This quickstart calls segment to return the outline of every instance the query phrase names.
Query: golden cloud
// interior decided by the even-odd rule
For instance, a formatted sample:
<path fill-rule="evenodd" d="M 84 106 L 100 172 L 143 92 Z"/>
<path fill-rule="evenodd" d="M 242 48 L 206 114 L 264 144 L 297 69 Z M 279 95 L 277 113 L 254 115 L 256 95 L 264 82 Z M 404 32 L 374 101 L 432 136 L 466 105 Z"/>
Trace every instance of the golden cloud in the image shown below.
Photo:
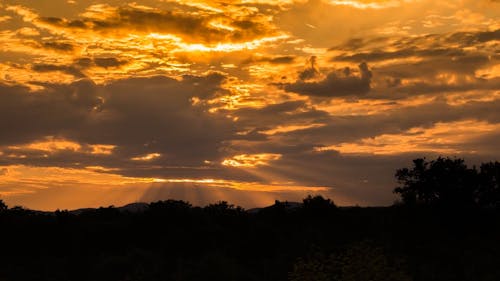
<path fill-rule="evenodd" d="M 268 165 L 272 161 L 277 160 L 281 158 L 280 154 L 263 153 L 259 154 L 243 154 L 234 156 L 229 159 L 225 159 L 221 164 L 225 166 L 238 167 L 254 167 L 264 165 Z"/>
<path fill-rule="evenodd" d="M 159 153 L 152 153 L 144 155 L 143 155 L 131 158 L 131 160 L 136 161 L 150 161 L 154 159 L 158 158 L 162 155 Z"/>
<path fill-rule="evenodd" d="M 80 143 L 65 139 L 49 136 L 43 139 L 32 142 L 27 144 L 23 144 L 11 146 L 8 146 L 7 149 L 13 151 L 34 151 L 42 153 L 55 153 L 63 151 L 67 151 L 77 153 L 82 153 L 100 155 L 111 155 L 116 146 L 115 145 L 97 144 L 80 144 Z"/>
<path fill-rule="evenodd" d="M 401 134 L 385 134 L 369 138 L 363 138 L 360 141 L 316 148 L 317 151 L 324 151 L 333 150 L 338 151 L 343 154 L 361 154 L 390 155 L 415 152 L 431 152 L 445 154 L 451 154 L 468 153 L 472 154 L 480 152 L 480 148 L 476 147 L 466 147 L 467 144 L 486 134 L 497 132 L 500 128 L 500 124 L 492 124 L 483 121 L 469 120 L 444 123 L 436 123 L 433 127 L 429 128 L 418 127 L 412 128 Z"/>
<path fill-rule="evenodd" d="M 20 6 L 11 6 L 6 9 L 21 15 L 26 22 L 30 22 L 41 28 L 45 29 L 54 34 L 66 35 L 71 34 L 76 35 L 80 33 L 88 34 L 89 32 L 100 34 L 107 37 L 111 36 L 116 38 L 123 37 L 129 34 L 146 35 L 153 33 L 168 34 L 181 38 L 184 42 L 193 43 L 216 43 L 220 42 L 237 43 L 252 41 L 260 38 L 278 35 L 277 29 L 272 25 L 270 16 L 261 13 L 256 10 L 247 9 L 243 13 L 240 9 L 231 14 L 231 9 L 216 13 L 199 10 L 192 12 L 187 11 L 163 10 L 137 5 L 126 5 L 119 7 L 115 7 L 105 4 L 97 4 L 89 7 L 82 13 L 78 19 L 72 19 L 40 16 L 28 8 Z"/>

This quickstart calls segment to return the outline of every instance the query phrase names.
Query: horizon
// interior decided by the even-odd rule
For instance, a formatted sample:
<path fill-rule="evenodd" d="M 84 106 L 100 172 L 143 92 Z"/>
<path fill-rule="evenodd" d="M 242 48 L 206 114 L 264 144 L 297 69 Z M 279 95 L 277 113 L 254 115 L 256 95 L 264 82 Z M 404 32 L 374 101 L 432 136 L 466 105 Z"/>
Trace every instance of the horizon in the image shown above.
<path fill-rule="evenodd" d="M 310 194 L 331 198 L 338 206 L 390 206 L 397 198 L 393 191 L 397 184 L 394 175 L 397 169 L 410 166 L 413 158 L 433 159 L 439 156 L 464 158 L 468 166 L 500 159 L 500 55 L 500 2 L 496 0 L 431 1 L 427 0 L 292 0 L 268 1 L 198 0 L 194 1 L 142 0 L 126 2 L 115 0 L 55 0 L 48 3 L 26 0 L 4 0 L 0 5 L 0 188 L 0 198 L 10 206 L 22 206 L 35 210 L 77 209 L 174 199 L 201 206 L 223 200 L 246 209 L 271 205 L 276 201 L 300 201 Z"/>
<path fill-rule="evenodd" d="M 191 204 L 191 202 L 180 199 L 167 199 L 155 201 L 147 202 L 132 202 L 124 205 L 114 206 L 116 205 L 100 206 L 83 208 L 71 209 L 40 210 L 34 209 L 25 208 L 22 206 L 7 206 L 8 209 L 17 208 L 21 208 L 25 210 L 37 212 L 44 212 L 53 213 L 59 211 L 66 211 L 73 212 L 83 210 L 94 210 L 104 208 L 110 208 L 121 209 L 129 206 L 138 205 L 145 205 L 149 206 L 150 204 L 159 203 L 165 203 L 170 201 L 179 202 L 183 202 L 189 204 L 191 208 L 205 208 L 211 205 L 223 204 L 225 203 L 235 208 L 240 208 L 244 211 L 248 211 L 258 209 L 258 210 L 263 209 L 274 206 L 277 202 L 285 204 L 298 204 L 302 205 L 307 196 L 301 200 L 297 201 L 286 201 L 276 200 L 271 204 L 263 206 L 258 206 L 251 208 L 247 208 L 223 200 L 219 201 L 209 202 L 203 205 Z M 358 205 L 350 206 L 340 206 L 336 205 L 334 201 L 330 198 L 323 198 L 322 196 L 320 197 L 326 200 L 331 200 L 334 206 L 338 208 L 379 208 L 392 207 L 390 206 L 356 206 Z"/>

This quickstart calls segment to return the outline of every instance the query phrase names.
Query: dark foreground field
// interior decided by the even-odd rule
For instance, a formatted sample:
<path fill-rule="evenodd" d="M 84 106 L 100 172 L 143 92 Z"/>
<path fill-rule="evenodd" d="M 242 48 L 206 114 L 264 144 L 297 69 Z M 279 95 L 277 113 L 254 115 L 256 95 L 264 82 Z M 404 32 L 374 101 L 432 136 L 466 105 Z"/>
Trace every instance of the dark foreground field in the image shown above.
<path fill-rule="evenodd" d="M 165 201 L 119 208 L 103 208 L 78 212 L 39 213 L 18 208 L 0 211 L 0 280 L 211 280 L 356 280 L 360 281 L 397 280 L 472 280 L 500 280 L 500 213 L 491 209 L 442 209 L 429 207 L 337 208 L 331 201 L 318 197 L 305 199 L 304 204 L 290 204 L 279 202 L 270 207 L 258 210 L 245 211 L 222 202 L 202 208 L 192 207 L 183 201 Z"/>

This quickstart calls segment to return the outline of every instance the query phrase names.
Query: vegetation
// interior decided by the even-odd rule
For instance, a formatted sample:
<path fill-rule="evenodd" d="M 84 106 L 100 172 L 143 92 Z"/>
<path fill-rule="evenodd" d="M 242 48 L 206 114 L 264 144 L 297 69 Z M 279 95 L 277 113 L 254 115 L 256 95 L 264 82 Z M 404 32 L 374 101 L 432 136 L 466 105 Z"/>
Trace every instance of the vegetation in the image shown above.
<path fill-rule="evenodd" d="M 226 202 L 220 202 L 203 207 L 195 207 L 184 201 L 168 200 L 120 208 L 110 207 L 77 211 L 60 210 L 52 213 L 32 211 L 20 207 L 8 208 L 0 199 L 0 280 L 12 281 L 23 280 L 107 280 L 210 280 L 369 281 L 426 281 L 449 280 L 492 281 L 500 280 L 500 238 L 499 162 L 482 164 L 479 169 L 467 167 L 462 159 L 439 158 L 432 161 L 421 159 L 414 160 L 413 167 L 397 170 L 396 177 L 400 185 L 394 191 L 401 196 L 401 203 L 390 207 L 337 207 L 332 200 L 317 196 L 306 197 L 301 204 L 276 201 L 273 206 L 250 212 Z"/>
<path fill-rule="evenodd" d="M 383 281 L 404 281 L 412 279 L 401 269 L 402 265 L 396 264 L 393 260 L 392 263 L 384 253 L 382 249 L 374 247 L 366 240 L 350 247 L 344 251 L 328 256 L 317 254 L 312 257 L 308 257 L 307 259 L 299 258 L 289 276 L 291 281 L 355 281 L 360 280 Z"/>
<path fill-rule="evenodd" d="M 460 208 L 483 207 L 496 208 L 500 206 L 500 162 L 483 163 L 478 171 L 475 167 L 469 168 L 465 164 L 463 159 L 453 159 L 440 157 L 435 160 L 429 162 L 424 159 L 419 159 L 413 160 L 413 168 L 405 168 L 397 170 L 396 177 L 401 186 L 395 189 L 394 192 L 401 195 L 403 203 L 407 205 L 423 205 L 444 207 L 451 208 Z"/>

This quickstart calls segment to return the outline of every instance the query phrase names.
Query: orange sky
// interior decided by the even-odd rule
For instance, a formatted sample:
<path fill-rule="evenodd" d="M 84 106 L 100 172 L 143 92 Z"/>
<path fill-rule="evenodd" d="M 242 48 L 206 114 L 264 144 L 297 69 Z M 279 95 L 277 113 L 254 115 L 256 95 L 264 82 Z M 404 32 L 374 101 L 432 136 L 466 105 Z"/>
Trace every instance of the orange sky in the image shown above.
<path fill-rule="evenodd" d="M 500 2 L 493 0 L 308 0 L 188 1 L 150 0 L 127 2 L 115 0 L 55 0 L 49 1 L 5 0 L 0 4 L 0 198 L 10 204 L 45 210 L 88 207 L 174 198 L 201 205 L 223 199 L 249 208 L 273 203 L 274 199 L 299 200 L 309 193 L 328 196 L 341 205 L 385 205 L 393 203 L 394 169 L 406 166 L 415 157 L 458 156 L 472 163 L 499 160 L 500 113 Z"/>

